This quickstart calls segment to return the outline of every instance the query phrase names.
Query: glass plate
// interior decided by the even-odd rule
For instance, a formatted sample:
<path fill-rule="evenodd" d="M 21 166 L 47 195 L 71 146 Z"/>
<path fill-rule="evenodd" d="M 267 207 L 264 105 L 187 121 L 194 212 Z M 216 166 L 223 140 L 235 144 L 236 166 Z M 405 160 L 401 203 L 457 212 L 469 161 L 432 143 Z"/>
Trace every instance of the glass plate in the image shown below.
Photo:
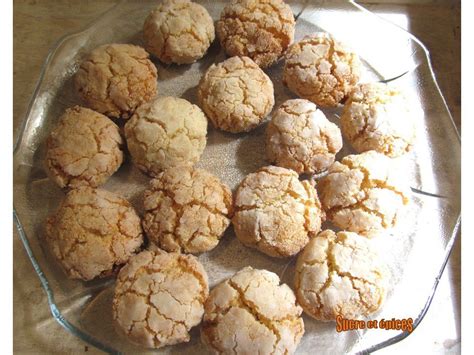
<path fill-rule="evenodd" d="M 314 31 L 327 31 L 352 46 L 361 56 L 365 68 L 363 81 L 393 81 L 409 92 L 414 105 L 418 110 L 418 139 L 414 152 L 400 162 L 410 181 L 413 193 L 411 206 L 403 225 L 389 237 L 379 241 L 392 274 L 390 290 L 384 307 L 373 319 L 413 318 L 415 328 L 426 313 L 448 258 L 459 226 L 460 204 L 460 139 L 433 74 L 427 50 L 419 40 L 400 28 L 381 19 L 354 3 L 333 1 L 305 2 L 291 1 L 291 5 L 296 18 L 296 41 Z M 90 282 L 68 280 L 42 245 L 44 219 L 56 209 L 64 193 L 47 178 L 43 166 L 45 139 L 65 108 L 80 103 L 72 90 L 71 79 L 83 55 L 98 45 L 113 42 L 142 44 L 141 31 L 144 18 L 157 1 L 124 1 L 113 7 L 85 30 L 62 39 L 48 55 L 14 150 L 14 219 L 23 244 L 47 294 L 52 315 L 68 331 L 85 341 L 107 352 L 143 353 L 148 350 L 133 346 L 114 332 L 111 315 L 111 302 L 114 280 L 109 278 Z M 262 136 L 265 129 L 264 125 L 249 133 L 233 135 L 209 128 L 207 147 L 198 165 L 214 173 L 234 189 L 245 175 L 269 163 L 265 161 Z M 405 338 L 409 333 L 393 330 L 362 330 L 336 333 L 334 323 L 318 322 L 304 315 L 306 332 L 296 353 L 338 353 L 374 351 Z M 240 245 L 230 227 L 218 247 L 199 256 L 209 275 L 211 287 L 246 265 L 270 270 L 278 274 L 283 281 L 293 286 L 294 259 L 275 259 Z M 157 61 L 159 95 L 180 96 L 196 104 L 196 87 L 203 72 L 213 63 L 226 58 L 216 40 L 203 60 L 191 65 L 163 65 Z M 149 180 L 127 160 L 103 188 L 121 193 L 141 212 L 141 194 Z M 274 81 L 276 107 L 287 99 L 295 97 L 281 83 L 282 61 L 265 71 Z M 164 353 L 203 353 L 207 351 L 199 340 L 199 327 L 194 327 L 190 343 L 159 349 Z M 213 19 L 218 19 L 225 1 L 200 1 L 209 11 Z M 341 109 L 324 110 L 330 120 L 336 123 Z M 338 158 L 353 152 L 346 143 Z"/>

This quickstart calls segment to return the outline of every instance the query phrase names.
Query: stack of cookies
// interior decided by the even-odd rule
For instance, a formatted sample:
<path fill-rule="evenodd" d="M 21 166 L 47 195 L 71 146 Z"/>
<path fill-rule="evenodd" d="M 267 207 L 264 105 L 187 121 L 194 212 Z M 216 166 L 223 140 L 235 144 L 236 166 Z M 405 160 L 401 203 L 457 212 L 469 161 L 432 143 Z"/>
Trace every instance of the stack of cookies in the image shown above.
<path fill-rule="evenodd" d="M 320 321 L 334 321 L 338 315 L 347 318 L 367 317 L 381 308 L 387 291 L 387 270 L 370 239 L 383 238 L 398 224 L 409 201 L 409 190 L 398 172 L 393 169 L 392 159 L 410 152 L 415 142 L 413 114 L 401 90 L 382 83 L 359 83 L 362 67 L 357 54 L 327 33 L 315 33 L 294 43 L 295 19 L 290 7 L 281 0 L 235 0 L 226 6 L 215 26 L 205 7 L 187 0 L 164 0 L 147 16 L 143 29 L 145 49 L 131 44 L 105 44 L 86 55 L 74 77 L 77 94 L 83 104 L 66 110 L 48 138 L 45 166 L 51 180 L 68 192 L 57 211 L 46 222 L 46 243 L 68 277 L 85 281 L 112 275 L 117 277 L 111 310 L 118 332 L 136 344 L 152 349 L 189 341 L 191 328 L 201 324 L 201 339 L 214 353 L 252 353 L 275 354 L 294 353 L 304 333 L 303 312 Z M 221 180 L 209 172 L 195 167 L 206 146 L 208 122 L 216 129 L 232 133 L 248 132 L 263 124 L 271 114 L 263 141 L 269 164 L 246 176 L 234 194 Z M 247 266 L 210 290 L 205 268 L 194 255 L 214 249 L 231 223 L 243 247 L 255 248 L 273 258 L 297 257 L 294 289 L 281 283 L 277 274 Z M 199 84 L 197 105 L 179 97 L 159 96 L 157 70 L 148 53 L 167 65 L 188 65 L 203 57 L 216 36 L 229 58 L 208 68 Z M 143 195 L 144 214 L 140 217 L 129 202 L 115 193 L 99 188 L 119 169 L 124 159 L 125 144 L 135 166 L 152 179 Z M 274 85 L 264 69 L 284 59 L 283 82 L 296 97 L 275 107 Z M 327 119 L 324 108 L 344 107 L 338 125 Z M 343 136 L 358 154 L 337 158 L 343 146 Z"/>

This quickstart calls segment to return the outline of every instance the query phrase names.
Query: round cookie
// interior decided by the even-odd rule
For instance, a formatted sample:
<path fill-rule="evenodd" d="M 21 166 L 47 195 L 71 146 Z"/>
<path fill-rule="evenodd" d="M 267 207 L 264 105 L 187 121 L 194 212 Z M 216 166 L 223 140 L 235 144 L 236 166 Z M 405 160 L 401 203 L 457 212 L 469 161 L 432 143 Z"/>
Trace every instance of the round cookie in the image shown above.
<path fill-rule="evenodd" d="M 175 253 L 168 253 L 157 250 L 152 251 L 146 250 L 131 258 L 125 267 L 118 274 L 112 306 L 113 318 L 118 332 L 125 335 L 132 342 L 148 348 L 156 348 L 190 341 L 189 330 L 200 323 L 204 312 L 204 303 L 209 294 L 208 277 L 203 267 L 194 256 Z"/>
<path fill-rule="evenodd" d="M 308 36 L 290 46 L 285 55 L 286 59 L 283 74 L 283 82 L 293 92 L 302 98 L 307 99 L 322 107 L 335 107 L 348 95 L 353 86 L 357 84 L 360 76 L 360 61 L 357 55 L 341 43 L 337 41 L 327 33 L 318 33 L 312 36 Z"/>
<path fill-rule="evenodd" d="M 143 30 L 145 45 L 146 49 L 165 63 L 190 64 L 203 57 L 215 37 L 215 34 L 213 21 L 206 9 L 202 6 L 188 0 L 165 0 L 156 7 L 148 16 L 145 21 Z"/>
<path fill-rule="evenodd" d="M 46 222 L 46 233 L 45 238 L 47 245 L 64 270 L 68 277 L 87 281 L 97 277 L 104 277 L 113 273 L 118 267 L 127 262 L 130 257 L 139 250 L 143 242 L 143 236 L 139 217 L 128 201 L 113 193 L 104 190 L 87 187 L 81 187 L 70 191 L 62 202 L 55 214 L 49 217 Z"/>
<path fill-rule="evenodd" d="M 370 150 L 374 150 L 391 157 L 397 157 L 403 155 L 411 150 L 415 140 L 414 115 L 405 97 L 401 91 L 383 83 L 369 83 L 356 86 L 348 98 L 341 116 L 341 128 L 344 135 L 358 153 Z"/>
<path fill-rule="evenodd" d="M 222 354 L 293 354 L 297 347 L 304 333 L 304 323 L 301 317 L 302 309 L 297 303 L 293 291 L 285 284 L 280 284 L 280 279 L 275 273 L 246 267 L 215 287 L 211 292 L 205 304 L 205 310 L 201 332 L 201 339 L 214 353 Z"/>
<path fill-rule="evenodd" d="M 329 220 L 341 229 L 357 233 L 370 238 L 386 232 L 397 224 L 399 215 L 403 212 L 404 206 L 409 203 L 409 191 L 400 171 L 393 168 L 393 160 L 372 150 L 358 155 L 351 155 L 344 157 L 340 162 L 336 162 L 328 169 L 328 174 L 318 182 L 317 187 L 322 205 Z"/>
<path fill-rule="evenodd" d="M 342 147 L 342 137 L 339 128 L 328 120 L 322 111 L 318 109 L 314 103 L 303 99 L 286 100 L 274 113 L 272 119 L 266 128 L 266 153 L 270 162 L 282 167 L 292 169 L 299 174 L 307 173 L 308 174 L 319 173 L 327 169 L 335 160 L 335 156 Z"/>
<path fill-rule="evenodd" d="M 49 135 L 46 144 L 46 153 L 45 164 L 48 174 L 53 181 L 62 188 L 66 187 L 73 188 L 81 186 L 89 186 L 96 187 L 104 183 L 121 166 L 123 159 L 123 154 L 121 148 L 123 141 L 118 126 L 105 116 L 87 108 L 76 106 L 66 110 L 60 119 L 58 124 Z"/>
<path fill-rule="evenodd" d="M 272 110 L 274 103 L 274 93 L 273 84 L 269 77 L 249 57 L 232 57 L 216 65 L 214 63 L 207 71 L 199 83 L 198 96 L 200 105 L 214 126 L 222 130 L 234 133 L 250 131 L 259 125 Z"/>
<path fill-rule="evenodd" d="M 267 165 L 256 172 L 248 175 L 241 183 L 236 192 L 234 203 L 234 215 L 232 221 L 237 238 L 244 244 L 250 247 L 256 248 L 268 255 L 276 257 L 288 257 L 296 254 L 309 242 L 309 233 L 317 233 L 320 229 L 324 217 L 316 191 L 308 181 L 299 181 L 297 173 L 289 169 Z"/>
<path fill-rule="evenodd" d="M 297 300 L 307 314 L 318 320 L 327 321 L 335 320 L 338 315 L 348 319 L 356 319 L 369 316 L 380 308 L 384 300 L 386 292 L 386 269 L 369 240 L 354 233 L 342 231 L 336 233 L 331 230 L 325 230 L 313 238 L 298 257 L 295 276 L 295 287 Z"/>
<path fill-rule="evenodd" d="M 235 0 L 228 4 L 224 9 L 219 20 L 216 25 L 216 32 L 222 46 L 229 56 L 247 56 L 251 58 L 261 67 L 267 67 L 274 63 L 285 51 L 293 41 L 295 29 L 295 20 L 290 7 L 281 0 Z"/>
<path fill-rule="evenodd" d="M 98 47 L 89 53 L 82 62 L 75 76 L 75 88 L 79 95 L 87 106 L 110 117 L 128 119 L 140 104 L 150 101 L 157 94 L 157 69 L 149 59 L 148 53 L 141 47 L 128 44 L 106 44 Z"/>
<path fill-rule="evenodd" d="M 143 227 L 149 239 L 163 249 L 167 251 L 177 251 L 189 253 L 198 253 L 210 250 L 216 246 L 229 224 L 232 211 L 232 194 L 229 188 L 216 177 L 207 171 L 186 166 L 178 166 L 166 170 L 151 181 L 149 189 L 145 191 L 144 198 L 145 215 L 143 221 Z"/>
<path fill-rule="evenodd" d="M 125 125 L 125 135 L 128 147 L 133 161 L 140 170 L 152 176 L 156 176 L 165 169 L 182 164 L 193 164 L 198 161 L 206 145 L 207 119 L 199 107 L 182 98 L 169 97 L 160 97 L 139 107 L 134 115 Z"/>

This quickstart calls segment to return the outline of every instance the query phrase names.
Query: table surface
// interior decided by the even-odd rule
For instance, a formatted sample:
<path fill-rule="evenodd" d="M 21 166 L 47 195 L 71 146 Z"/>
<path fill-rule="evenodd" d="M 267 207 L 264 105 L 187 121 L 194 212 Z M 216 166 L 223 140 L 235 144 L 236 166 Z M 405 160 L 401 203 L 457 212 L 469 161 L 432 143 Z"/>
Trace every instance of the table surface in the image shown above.
<path fill-rule="evenodd" d="M 50 49 L 61 36 L 84 28 L 99 15 L 118 1 L 114 0 L 84 0 L 80 1 L 68 0 L 14 0 L 14 94 L 13 117 L 14 137 L 16 137 L 40 72 L 41 67 Z M 460 40 L 461 36 L 460 21 L 461 6 L 460 1 L 438 0 L 420 0 L 416 1 L 366 1 L 359 2 L 368 9 L 406 28 L 423 42 L 430 51 L 436 77 L 452 114 L 457 127 L 461 129 L 460 111 L 461 107 L 461 97 Z M 66 331 L 50 317 L 46 296 L 14 229 L 14 248 L 13 252 L 14 264 L 14 351 L 18 353 L 29 353 L 98 352 Z M 458 238 L 446 270 L 442 278 L 430 309 L 420 326 L 404 341 L 389 348 L 380 353 L 411 352 L 416 349 L 423 349 L 423 353 L 460 353 L 460 280 L 461 238 Z"/>

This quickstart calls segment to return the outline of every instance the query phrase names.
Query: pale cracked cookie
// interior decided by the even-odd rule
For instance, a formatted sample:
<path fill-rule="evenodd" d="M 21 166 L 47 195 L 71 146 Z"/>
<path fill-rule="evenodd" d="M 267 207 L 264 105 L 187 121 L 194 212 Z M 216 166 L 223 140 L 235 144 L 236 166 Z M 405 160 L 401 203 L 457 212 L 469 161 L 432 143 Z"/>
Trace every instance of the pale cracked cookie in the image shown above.
<path fill-rule="evenodd" d="M 236 193 L 234 203 L 234 215 L 232 221 L 237 238 L 245 245 L 258 249 L 268 255 L 278 257 L 288 257 L 296 254 L 309 242 L 309 233 L 317 233 L 320 229 L 324 217 L 316 191 L 308 181 L 299 181 L 297 173 L 289 169 L 267 165 L 256 172 L 248 175 L 241 183 Z"/>
<path fill-rule="evenodd" d="M 375 150 L 390 157 L 397 157 L 409 152 L 412 148 L 415 140 L 414 113 L 411 109 L 405 96 L 401 91 L 389 85 L 382 83 L 369 83 L 356 86 L 349 96 L 341 116 L 341 128 L 344 135 L 357 152 L 364 152 L 370 150 Z"/>
<path fill-rule="evenodd" d="M 134 115 L 125 125 L 125 135 L 128 147 L 133 161 L 140 170 L 152 176 L 156 176 L 162 171 L 170 167 L 185 164 L 193 164 L 198 161 L 206 145 L 207 125 L 207 120 L 200 108 L 184 99 L 166 96 L 158 98 L 139 107 Z"/>
<path fill-rule="evenodd" d="M 302 309 L 297 303 L 293 291 L 285 284 L 280 284 L 280 279 L 275 273 L 246 267 L 238 272 L 232 277 L 221 283 L 212 290 L 206 303 L 203 324 L 201 328 L 201 338 L 208 348 L 217 354 L 293 354 L 297 347 L 304 333 L 304 323 L 301 317 Z"/>
<path fill-rule="evenodd" d="M 281 0 L 235 0 L 228 4 L 224 9 L 219 20 L 216 25 L 216 32 L 222 46 L 229 56 L 247 56 L 251 58 L 261 67 L 267 67 L 274 63 L 285 51 L 293 41 L 295 30 L 295 20 L 290 7 Z"/>
<path fill-rule="evenodd" d="M 204 312 L 204 304 L 209 294 L 208 277 L 203 267 L 194 256 L 175 253 L 167 253 L 157 249 L 153 251 L 146 250 L 131 258 L 118 274 L 112 306 L 113 318 L 118 332 L 125 335 L 133 343 L 149 348 L 156 348 L 190 341 L 189 330 L 200 323 Z"/>
<path fill-rule="evenodd" d="M 107 117 L 92 110 L 78 106 L 66 110 L 60 119 L 58 124 L 49 135 L 46 144 L 46 153 L 45 164 L 48 174 L 52 180 L 62 188 L 66 187 L 73 188 L 81 186 L 89 186 L 96 187 L 104 183 L 120 166 L 123 160 L 123 153 L 121 149 L 123 142 L 118 127 Z"/>
<path fill-rule="evenodd" d="M 328 120 L 322 111 L 312 102 L 302 99 L 292 99 L 283 103 L 274 114 L 266 130 L 266 153 L 270 162 L 282 167 L 292 169 L 299 174 L 307 173 L 308 174 L 319 173 L 327 169 L 335 160 L 335 156 L 342 147 L 342 137 L 339 128 Z"/>
<path fill-rule="evenodd" d="M 229 224 L 232 211 L 232 194 L 229 188 L 220 181 L 217 177 L 202 169 L 193 168 L 188 166 L 178 166 L 166 170 L 151 181 L 149 189 L 145 191 L 144 198 L 145 215 L 143 221 L 143 227 L 149 239 L 163 249 L 169 251 L 179 251 L 189 253 L 198 253 L 210 250 L 216 246 Z"/>
<path fill-rule="evenodd" d="M 75 76 L 75 88 L 79 95 L 87 106 L 110 117 L 128 119 L 140 104 L 150 101 L 157 94 L 157 69 L 149 59 L 148 53 L 141 47 L 129 44 L 107 44 L 98 47 L 89 53 L 82 62 Z"/>
<path fill-rule="evenodd" d="M 344 157 L 340 162 L 336 162 L 328 169 L 328 174 L 318 182 L 317 187 L 323 208 L 329 220 L 342 229 L 360 234 L 371 238 L 388 231 L 397 224 L 399 217 L 403 212 L 404 207 L 409 203 L 409 189 L 403 177 L 403 172 L 395 168 L 392 159 L 374 151 L 370 151 L 357 155 L 351 155 Z"/>
<path fill-rule="evenodd" d="M 387 270 L 369 240 L 354 233 L 342 231 L 336 233 L 331 230 L 325 230 L 313 238 L 298 257 L 295 276 L 295 287 L 297 300 L 307 314 L 316 319 L 326 321 L 335 320 L 338 315 L 348 319 L 355 319 L 369 316 L 380 308 L 385 298 Z"/>
<path fill-rule="evenodd" d="M 274 91 L 273 84 L 269 77 L 248 57 L 232 57 L 216 65 L 214 63 L 207 71 L 199 83 L 198 96 L 200 105 L 214 126 L 222 130 L 234 133 L 250 131 L 259 125 L 272 110 L 274 103 Z"/>
<path fill-rule="evenodd" d="M 307 99 L 322 107 L 335 107 L 348 95 L 353 86 L 357 84 L 360 76 L 360 61 L 357 55 L 345 46 L 326 33 L 318 33 L 311 36 L 307 36 L 300 41 L 293 44 L 287 51 L 285 55 L 286 59 L 283 74 L 283 82 L 289 89 L 302 98 Z"/>
<path fill-rule="evenodd" d="M 144 24 L 143 32 L 146 49 L 165 63 L 190 64 L 203 57 L 215 37 L 215 34 L 213 21 L 206 9 L 202 6 L 188 0 L 165 0 L 158 5 L 147 17 Z"/>
<path fill-rule="evenodd" d="M 109 191 L 87 187 L 80 187 L 69 192 L 55 213 L 47 219 L 45 240 L 52 253 L 70 278 L 88 281 L 96 277 L 103 277 L 112 274 L 118 267 L 127 262 L 130 257 L 139 250 L 143 242 L 143 236 L 139 217 L 128 201 Z"/>

